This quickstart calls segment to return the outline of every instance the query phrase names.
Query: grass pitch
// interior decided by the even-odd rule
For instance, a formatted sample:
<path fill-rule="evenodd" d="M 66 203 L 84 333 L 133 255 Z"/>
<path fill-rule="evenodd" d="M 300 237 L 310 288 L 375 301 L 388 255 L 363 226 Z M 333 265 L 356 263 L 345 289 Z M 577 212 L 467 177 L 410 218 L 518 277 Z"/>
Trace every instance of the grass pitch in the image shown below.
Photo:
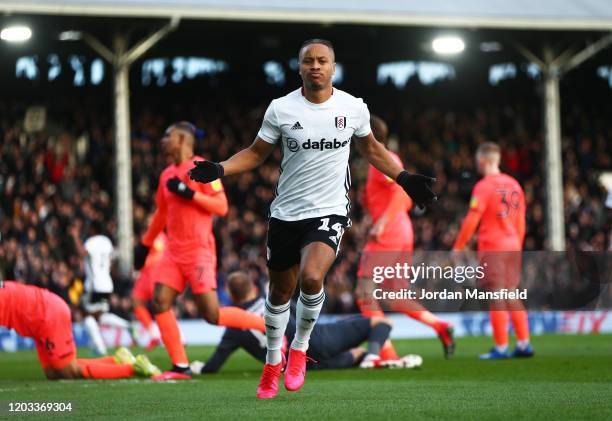
<path fill-rule="evenodd" d="M 276 400 L 258 401 L 255 394 L 261 368 L 260 364 L 242 351 L 233 355 L 220 374 L 197 377 L 189 381 L 163 383 L 140 379 L 109 381 L 48 381 L 44 379 L 34 352 L 0 353 L 0 419 L 65 417 L 80 419 L 106 418 L 111 419 L 267 419 L 286 420 L 309 419 L 497 419 L 612 419 L 612 335 L 595 336 L 543 336 L 532 338 L 537 357 L 527 360 L 478 361 L 476 356 L 490 348 L 491 338 L 459 338 L 457 355 L 452 360 L 444 361 L 438 340 L 395 341 L 399 354 L 415 353 L 423 355 L 424 364 L 421 370 L 365 370 L 309 371 L 304 389 L 292 394 L 282 388 Z M 72 412 L 63 415 L 8 413 L 8 402 L 72 402 Z M 188 347 L 189 358 L 203 360 L 212 353 L 211 347 Z M 170 365 L 164 349 L 158 349 L 149 356 L 163 369 Z M 82 349 L 78 355 L 85 357 L 88 351 Z"/>

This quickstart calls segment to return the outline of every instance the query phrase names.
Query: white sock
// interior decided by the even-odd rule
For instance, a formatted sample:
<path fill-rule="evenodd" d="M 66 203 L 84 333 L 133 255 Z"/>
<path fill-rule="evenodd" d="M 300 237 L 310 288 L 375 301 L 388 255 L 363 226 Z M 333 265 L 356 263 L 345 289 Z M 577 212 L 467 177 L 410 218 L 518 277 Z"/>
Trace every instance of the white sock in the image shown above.
<path fill-rule="evenodd" d="M 113 313 L 103 313 L 99 319 L 100 324 L 112 327 L 123 329 L 129 329 L 131 323 L 126 320 Z"/>
<path fill-rule="evenodd" d="M 291 345 L 291 348 L 306 352 L 308 348 L 308 345 L 311 333 L 315 325 L 323 305 L 325 299 L 325 295 L 323 289 L 319 293 L 312 295 L 308 295 L 301 292 L 297 305 L 296 316 L 296 333 Z"/>
<path fill-rule="evenodd" d="M 268 298 L 266 300 L 264 314 L 266 329 L 267 347 L 266 362 L 272 365 L 276 365 L 282 362 L 281 348 L 282 348 L 283 339 L 290 316 L 290 301 L 282 305 L 276 306 L 270 303 Z"/>
<path fill-rule="evenodd" d="M 84 320 L 84 324 L 87 332 L 92 341 L 93 345 L 97 352 L 101 355 L 107 355 L 107 349 L 104 343 L 100 330 L 99 326 L 96 320 L 93 316 L 87 316 Z"/>
<path fill-rule="evenodd" d="M 508 350 L 508 346 L 507 344 L 505 345 L 496 345 L 495 347 L 498 352 L 503 353 L 507 351 Z"/>
<path fill-rule="evenodd" d="M 159 329 L 155 323 L 152 323 L 149 329 L 148 330 L 149 336 L 150 334 L 151 339 L 160 339 L 160 334 Z"/>
<path fill-rule="evenodd" d="M 525 349 L 529 346 L 530 342 L 529 340 L 521 340 L 517 341 L 517 347 L 520 349 Z"/>

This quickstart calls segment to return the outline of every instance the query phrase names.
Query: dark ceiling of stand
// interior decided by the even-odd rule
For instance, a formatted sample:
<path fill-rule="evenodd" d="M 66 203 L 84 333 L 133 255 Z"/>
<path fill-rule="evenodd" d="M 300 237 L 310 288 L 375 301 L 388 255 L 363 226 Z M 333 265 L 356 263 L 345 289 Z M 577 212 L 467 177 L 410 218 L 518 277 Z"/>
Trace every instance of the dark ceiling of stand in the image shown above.
<path fill-rule="evenodd" d="M 205 55 L 233 62 L 237 61 L 260 60 L 266 57 L 288 58 L 295 57 L 300 44 L 307 38 L 320 37 L 329 39 L 335 43 L 338 61 L 380 61 L 404 59 L 441 60 L 427 48 L 433 36 L 447 33 L 458 34 L 466 40 L 467 48 L 462 57 L 475 58 L 484 64 L 523 59 L 514 48 L 515 43 L 523 44 L 540 56 L 544 45 L 549 45 L 559 53 L 571 46 L 582 48 L 604 36 L 604 32 L 562 31 L 537 31 L 386 26 L 336 24 L 332 25 L 289 23 L 218 21 L 194 20 L 186 19 L 181 21 L 180 26 L 152 50 L 154 55 Z M 29 43 L 17 46 L 0 43 L 0 50 L 4 54 L 32 54 L 52 51 L 60 53 L 88 49 L 82 42 L 62 42 L 57 39 L 60 32 L 67 30 L 86 31 L 98 38 L 109 47 L 114 33 L 128 33 L 132 44 L 164 25 L 167 21 L 160 19 L 147 19 L 35 15 L 10 15 L 0 17 L 0 26 L 16 22 L 26 23 L 32 27 L 34 34 Z M 494 53 L 483 53 L 479 47 L 482 42 L 496 42 L 502 45 L 502 50 Z"/>

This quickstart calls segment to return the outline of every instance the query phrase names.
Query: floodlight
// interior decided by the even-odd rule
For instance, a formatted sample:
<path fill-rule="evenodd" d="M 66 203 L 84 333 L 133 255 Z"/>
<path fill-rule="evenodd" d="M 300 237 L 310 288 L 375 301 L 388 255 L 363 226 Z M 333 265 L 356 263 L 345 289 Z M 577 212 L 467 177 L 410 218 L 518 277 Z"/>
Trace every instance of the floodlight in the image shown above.
<path fill-rule="evenodd" d="M 456 54 L 461 52 L 465 49 L 465 45 L 464 41 L 460 38 L 456 36 L 444 36 L 435 38 L 432 42 L 432 48 L 434 52 L 445 55 L 452 54 Z"/>
<path fill-rule="evenodd" d="M 59 41 L 74 41 L 81 40 L 83 36 L 82 32 L 73 30 L 68 30 L 60 33 L 58 37 Z"/>
<path fill-rule="evenodd" d="M 32 33 L 31 29 L 27 26 L 21 25 L 15 25 L 4 28 L 0 31 L 0 39 L 9 42 L 23 42 L 29 40 L 31 37 Z"/>

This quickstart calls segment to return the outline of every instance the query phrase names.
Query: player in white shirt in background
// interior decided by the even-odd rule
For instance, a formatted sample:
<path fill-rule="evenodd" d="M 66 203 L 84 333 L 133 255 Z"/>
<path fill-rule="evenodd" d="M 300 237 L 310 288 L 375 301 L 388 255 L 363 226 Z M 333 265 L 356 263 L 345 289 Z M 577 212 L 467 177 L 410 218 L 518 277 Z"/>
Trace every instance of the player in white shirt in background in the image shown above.
<path fill-rule="evenodd" d="M 84 323 L 86 330 L 92 341 L 95 353 L 99 355 L 107 355 L 107 348 L 100 331 L 100 325 L 109 326 L 128 330 L 131 335 L 130 322 L 110 312 L 109 298 L 114 288 L 111 272 L 112 261 L 115 255 L 114 248 L 111 240 L 103 234 L 102 227 L 100 221 L 92 220 L 88 228 L 88 237 L 83 244 L 79 237 L 78 229 L 72 229 L 71 234 L 81 257 L 84 257 L 84 265 L 85 273 L 84 292 L 81 298 L 83 309 L 85 313 Z"/>
<path fill-rule="evenodd" d="M 287 390 L 296 391 L 303 385 L 306 371 L 306 353 L 310 336 L 324 302 L 323 281 L 337 254 L 344 230 L 350 226 L 349 212 L 350 204 L 348 193 L 351 183 L 349 165 L 350 144 L 352 139 L 363 156 L 381 172 L 397 181 L 419 206 L 436 199 L 430 188 L 433 178 L 405 172 L 373 136 L 369 124 L 370 116 L 366 104 L 360 99 L 332 87 L 332 78 L 335 71 L 335 56 L 332 44 L 327 40 L 314 39 L 304 42 L 299 52 L 299 72 L 303 81 L 302 87 L 281 98 L 273 100 L 266 112 L 262 126 L 254 142 L 247 148 L 221 163 L 199 160 L 190 172 L 191 179 L 206 183 L 221 177 L 250 170 L 262 164 L 277 146 L 282 150 L 281 172 L 275 198 L 271 205 L 267 244 L 270 288 L 265 307 L 267 350 L 266 361 L 256 396 L 261 399 L 274 398 L 278 392 L 278 381 L 284 364 L 281 348 L 285 330 L 289 319 L 290 300 L 299 281 L 300 295 L 296 310 L 296 331 L 290 350 L 283 381 Z"/>

